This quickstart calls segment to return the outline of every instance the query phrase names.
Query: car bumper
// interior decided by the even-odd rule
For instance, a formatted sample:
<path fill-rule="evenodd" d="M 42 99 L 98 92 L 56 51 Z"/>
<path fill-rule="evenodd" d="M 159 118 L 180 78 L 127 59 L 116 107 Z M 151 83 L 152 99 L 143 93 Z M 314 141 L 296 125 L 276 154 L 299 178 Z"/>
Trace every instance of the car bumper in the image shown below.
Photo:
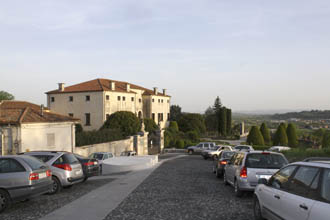
<path fill-rule="evenodd" d="M 243 178 L 240 178 L 238 181 L 238 183 L 240 190 L 245 191 L 254 191 L 256 187 L 257 186 L 251 186 L 247 179 Z"/>
<path fill-rule="evenodd" d="M 94 167 L 94 168 L 86 170 L 85 175 L 87 177 L 97 176 L 100 175 L 100 167 Z"/>

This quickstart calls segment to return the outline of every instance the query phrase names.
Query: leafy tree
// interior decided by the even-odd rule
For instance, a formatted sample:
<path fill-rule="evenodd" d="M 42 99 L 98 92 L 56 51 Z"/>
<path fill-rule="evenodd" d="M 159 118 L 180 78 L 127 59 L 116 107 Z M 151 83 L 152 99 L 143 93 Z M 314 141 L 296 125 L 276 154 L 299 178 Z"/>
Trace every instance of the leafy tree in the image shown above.
<path fill-rule="evenodd" d="M 169 125 L 169 130 L 171 130 L 173 132 L 178 132 L 179 130 L 179 129 L 178 125 L 176 121 L 171 121 Z"/>
<path fill-rule="evenodd" d="M 170 108 L 170 121 L 178 121 L 180 118 L 182 114 L 181 111 L 181 107 L 178 105 L 172 105 Z"/>
<path fill-rule="evenodd" d="M 183 149 L 184 147 L 184 140 L 180 139 L 176 141 L 176 147 L 180 149 Z"/>
<path fill-rule="evenodd" d="M 199 136 L 197 132 L 195 131 L 190 131 L 186 133 L 187 138 L 191 141 L 194 142 L 199 142 Z"/>
<path fill-rule="evenodd" d="M 232 110 L 230 109 L 226 109 L 226 134 L 229 135 L 231 134 L 232 124 Z"/>
<path fill-rule="evenodd" d="M 213 107 L 214 112 L 219 112 L 222 106 L 221 100 L 220 99 L 218 95 L 217 98 L 215 100 Z"/>
<path fill-rule="evenodd" d="M 330 131 L 325 131 L 325 132 L 322 139 L 322 148 L 330 148 Z"/>
<path fill-rule="evenodd" d="M 263 122 L 260 128 L 260 131 L 264 139 L 265 144 L 270 145 L 271 143 L 271 139 L 270 132 L 266 124 L 264 123 Z"/>
<path fill-rule="evenodd" d="M 83 132 L 83 128 L 81 124 L 75 124 L 75 132 L 78 133 Z"/>
<path fill-rule="evenodd" d="M 247 142 L 248 144 L 257 145 L 264 145 L 264 140 L 262 135 L 260 131 L 257 126 L 252 126 L 248 136 L 247 138 Z"/>
<path fill-rule="evenodd" d="M 121 131 L 125 136 L 129 136 L 137 134 L 141 129 L 141 125 L 140 120 L 138 117 L 136 117 L 134 113 L 126 111 L 119 111 L 110 115 L 110 117 L 106 120 L 104 124 L 100 129 L 100 130 L 107 129 L 117 129 Z"/>
<path fill-rule="evenodd" d="M 160 128 L 158 126 L 154 121 L 154 120 L 148 118 L 144 118 L 143 120 L 145 127 L 145 131 L 150 132 L 148 133 L 153 133 Z"/>
<path fill-rule="evenodd" d="M 218 129 L 219 133 L 223 136 L 226 136 L 227 120 L 226 112 L 227 113 L 225 106 L 224 108 L 223 106 L 220 110 L 219 115 L 219 125 Z"/>
<path fill-rule="evenodd" d="M 179 127 L 180 131 L 186 132 L 191 131 L 195 131 L 200 135 L 205 133 L 206 129 L 204 121 L 204 119 L 200 114 L 194 113 L 183 113 L 178 122 Z"/>
<path fill-rule="evenodd" d="M 298 145 L 298 140 L 297 136 L 296 127 L 291 123 L 289 123 L 286 131 L 288 139 L 288 146 L 291 147 L 297 147 Z"/>
<path fill-rule="evenodd" d="M 5 91 L 0 91 L 0 101 L 5 100 L 14 100 L 15 98 L 13 95 Z"/>
<path fill-rule="evenodd" d="M 278 127 L 274 137 L 273 143 L 274 145 L 287 146 L 288 144 L 288 138 L 286 132 L 285 124 L 280 124 Z"/>
<path fill-rule="evenodd" d="M 320 144 L 322 143 L 323 137 L 326 131 L 326 129 L 322 128 L 319 129 L 313 132 L 312 137 L 312 139 L 316 142 Z"/>
<path fill-rule="evenodd" d="M 205 112 L 204 114 L 206 130 L 209 131 L 214 132 L 218 131 L 218 122 L 217 124 L 218 119 L 216 114 L 213 108 L 209 107 Z"/>

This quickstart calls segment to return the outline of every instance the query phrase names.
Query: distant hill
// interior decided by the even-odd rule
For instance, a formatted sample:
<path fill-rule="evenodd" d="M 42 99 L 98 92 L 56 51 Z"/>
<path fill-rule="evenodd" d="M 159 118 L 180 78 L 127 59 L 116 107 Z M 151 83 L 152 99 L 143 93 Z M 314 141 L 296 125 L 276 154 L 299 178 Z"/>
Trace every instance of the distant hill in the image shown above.
<path fill-rule="evenodd" d="M 311 111 L 292 112 L 281 114 L 275 114 L 271 116 L 270 115 L 271 119 L 282 120 L 287 120 L 292 118 L 308 120 L 317 120 L 326 119 L 330 119 L 330 110 L 323 110 L 325 111 L 317 110 L 313 110 Z"/>

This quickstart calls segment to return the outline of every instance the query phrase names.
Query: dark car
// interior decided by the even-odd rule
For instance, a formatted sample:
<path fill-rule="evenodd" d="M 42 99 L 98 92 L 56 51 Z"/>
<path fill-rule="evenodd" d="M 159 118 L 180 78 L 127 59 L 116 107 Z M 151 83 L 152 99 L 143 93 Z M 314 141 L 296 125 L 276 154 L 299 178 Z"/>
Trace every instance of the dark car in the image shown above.
<path fill-rule="evenodd" d="M 52 187 L 52 173 L 49 166 L 44 163 L 33 157 L 28 156 L 24 155 L 15 155 L 10 156 L 0 156 L 0 213 L 10 206 L 10 204 L 16 201 L 20 201 L 46 193 L 50 191 Z"/>
<path fill-rule="evenodd" d="M 224 169 L 226 165 L 233 155 L 234 155 L 235 151 L 223 151 L 219 154 L 219 158 L 218 160 L 214 160 L 213 167 L 213 172 L 217 175 L 215 176 L 219 178 L 223 176 Z"/>
<path fill-rule="evenodd" d="M 86 181 L 89 177 L 96 176 L 100 175 L 100 165 L 97 159 L 93 158 L 89 158 L 76 154 L 73 155 L 78 159 L 82 166 L 84 175 L 84 181 Z"/>

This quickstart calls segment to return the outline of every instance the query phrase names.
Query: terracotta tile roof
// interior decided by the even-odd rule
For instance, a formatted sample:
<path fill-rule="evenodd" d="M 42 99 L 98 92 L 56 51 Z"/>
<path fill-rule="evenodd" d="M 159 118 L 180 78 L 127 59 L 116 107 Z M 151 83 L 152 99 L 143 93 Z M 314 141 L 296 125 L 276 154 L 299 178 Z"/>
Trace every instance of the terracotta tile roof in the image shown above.
<path fill-rule="evenodd" d="M 72 122 L 79 121 L 79 119 L 74 118 L 67 116 L 58 114 L 50 111 L 46 108 L 44 108 L 43 116 L 41 113 L 41 106 L 33 104 L 28 102 L 20 101 L 2 101 L 0 104 L 0 124 L 11 124 L 34 123 L 41 123 L 64 122 Z"/>
<path fill-rule="evenodd" d="M 115 82 L 115 91 L 118 92 L 131 93 L 135 94 L 134 90 L 129 92 L 126 90 L 126 85 L 129 84 L 131 89 L 143 90 L 144 91 L 143 95 L 155 95 L 154 91 L 137 85 L 121 81 L 112 80 L 106 79 L 93 79 L 95 80 L 88 81 L 81 83 L 65 87 L 64 91 L 56 90 L 54 90 L 46 92 L 46 94 L 55 94 L 68 93 L 83 92 L 87 92 L 108 91 L 112 91 L 110 87 L 111 83 L 111 82 Z M 171 97 L 167 95 L 164 95 L 161 93 L 156 94 L 159 96 Z"/>

